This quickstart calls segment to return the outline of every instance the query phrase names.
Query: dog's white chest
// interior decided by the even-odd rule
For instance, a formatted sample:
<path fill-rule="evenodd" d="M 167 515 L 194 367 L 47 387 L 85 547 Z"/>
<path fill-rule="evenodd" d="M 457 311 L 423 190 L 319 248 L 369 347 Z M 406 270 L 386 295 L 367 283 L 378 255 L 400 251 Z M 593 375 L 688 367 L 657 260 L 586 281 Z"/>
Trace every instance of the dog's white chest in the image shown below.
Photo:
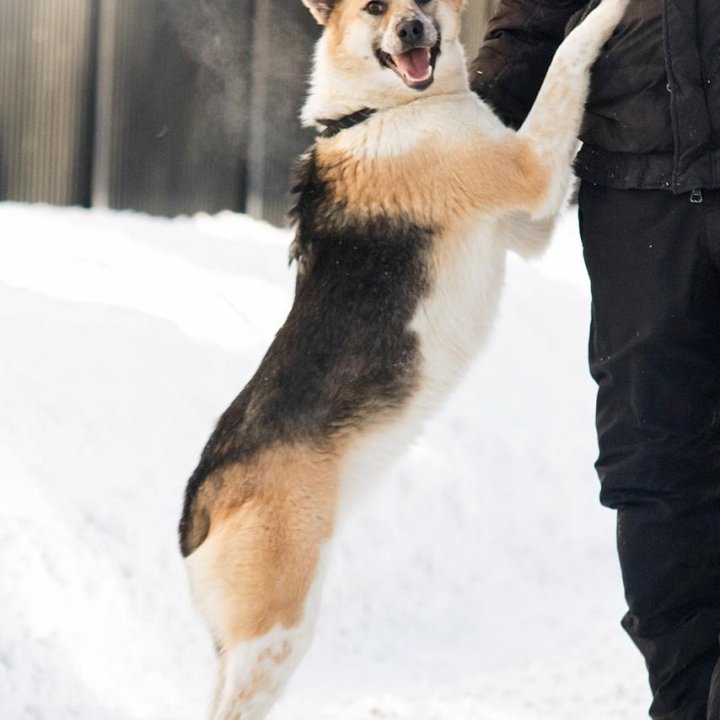
<path fill-rule="evenodd" d="M 439 244 L 433 254 L 432 269 L 433 275 L 431 292 L 419 305 L 412 323 L 412 329 L 419 335 L 423 360 L 421 387 L 418 394 L 432 407 L 452 390 L 489 335 L 497 311 L 504 274 L 506 247 L 497 236 L 496 222 L 486 216 L 480 221 L 470 221 L 450 234 L 436 240 Z"/>

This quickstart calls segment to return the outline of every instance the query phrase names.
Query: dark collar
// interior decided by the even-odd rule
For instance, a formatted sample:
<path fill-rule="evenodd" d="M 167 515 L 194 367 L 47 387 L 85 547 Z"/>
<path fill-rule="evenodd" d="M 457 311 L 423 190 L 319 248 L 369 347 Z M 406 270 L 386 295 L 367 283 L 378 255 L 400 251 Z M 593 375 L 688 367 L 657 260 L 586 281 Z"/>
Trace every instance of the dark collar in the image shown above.
<path fill-rule="evenodd" d="M 319 119 L 317 122 L 325 127 L 323 131 L 319 133 L 319 137 L 326 138 L 330 138 L 336 135 L 341 131 L 356 126 L 371 117 L 376 111 L 376 109 L 367 108 L 363 108 L 355 112 L 336 119 Z"/>

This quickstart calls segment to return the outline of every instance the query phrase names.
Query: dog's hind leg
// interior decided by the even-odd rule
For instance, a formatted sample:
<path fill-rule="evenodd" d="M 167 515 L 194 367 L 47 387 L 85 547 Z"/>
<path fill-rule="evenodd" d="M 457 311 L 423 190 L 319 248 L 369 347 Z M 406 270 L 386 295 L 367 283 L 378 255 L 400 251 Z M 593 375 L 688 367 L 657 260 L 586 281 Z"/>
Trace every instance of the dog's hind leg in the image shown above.
<path fill-rule="evenodd" d="M 266 716 L 282 692 L 299 662 L 309 646 L 315 621 L 317 608 L 317 598 L 308 597 L 302 618 L 295 627 L 276 626 L 265 634 L 251 640 L 239 640 L 231 647 L 221 652 L 219 673 L 213 712 L 211 716 L 212 720 L 260 720 Z"/>
<path fill-rule="evenodd" d="M 193 596 L 213 635 L 219 658 L 219 676 L 212 720 L 262 720 L 273 705 L 309 645 L 315 621 L 323 573 L 323 551 L 333 531 L 338 479 L 337 461 L 331 455 L 296 447 L 270 450 L 251 464 L 226 467 L 210 482 L 204 498 L 200 492 L 198 500 L 210 517 L 210 529 L 206 538 L 186 559 Z"/>
<path fill-rule="evenodd" d="M 570 169 L 577 147 L 577 140 L 584 112 L 584 106 L 589 87 L 591 67 L 625 11 L 629 0 L 603 0 L 599 6 L 589 14 L 587 18 L 569 34 L 558 49 L 536 100 L 525 122 L 517 135 L 528 139 L 549 179 L 549 186 L 541 204 L 533 212 L 534 219 L 556 215 L 563 205 L 571 177 Z"/>

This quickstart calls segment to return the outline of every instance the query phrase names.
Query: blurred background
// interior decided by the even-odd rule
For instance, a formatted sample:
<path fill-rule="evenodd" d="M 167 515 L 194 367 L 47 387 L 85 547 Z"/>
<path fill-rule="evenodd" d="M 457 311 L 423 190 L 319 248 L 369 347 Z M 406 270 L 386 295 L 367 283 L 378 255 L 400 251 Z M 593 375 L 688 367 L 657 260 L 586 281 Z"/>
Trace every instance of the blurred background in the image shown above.
<path fill-rule="evenodd" d="M 312 134 L 299 128 L 298 113 L 304 97 L 312 47 L 320 32 L 300 0 L 0 0 L 0 200 L 130 209 L 165 216 L 229 209 L 282 225 L 286 222 L 291 169 L 295 157 L 311 142 Z M 464 26 L 464 41 L 470 58 L 479 43 L 493 0 L 470 0 Z"/>

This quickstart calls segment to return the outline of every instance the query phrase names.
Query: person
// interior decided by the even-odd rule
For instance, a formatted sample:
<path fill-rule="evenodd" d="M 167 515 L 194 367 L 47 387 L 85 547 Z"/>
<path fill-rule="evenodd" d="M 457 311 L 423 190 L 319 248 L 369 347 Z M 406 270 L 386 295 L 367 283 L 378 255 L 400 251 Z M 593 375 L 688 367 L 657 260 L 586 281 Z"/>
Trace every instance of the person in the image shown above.
<path fill-rule="evenodd" d="M 594 67 L 576 171 L 581 181 L 579 192 L 580 231 L 593 294 L 589 368 L 598 386 L 596 423 L 599 443 L 598 469 L 602 504 L 617 510 L 617 541 L 628 610 L 621 623 L 645 658 L 653 699 L 649 714 L 656 720 L 720 720 L 720 323 L 720 10 L 716 0 L 632 0 L 623 20 Z M 591 9 L 585 0 L 501 0 L 471 69 L 471 86 L 510 126 L 519 127 L 533 102 L 554 52 L 568 30 Z"/>

